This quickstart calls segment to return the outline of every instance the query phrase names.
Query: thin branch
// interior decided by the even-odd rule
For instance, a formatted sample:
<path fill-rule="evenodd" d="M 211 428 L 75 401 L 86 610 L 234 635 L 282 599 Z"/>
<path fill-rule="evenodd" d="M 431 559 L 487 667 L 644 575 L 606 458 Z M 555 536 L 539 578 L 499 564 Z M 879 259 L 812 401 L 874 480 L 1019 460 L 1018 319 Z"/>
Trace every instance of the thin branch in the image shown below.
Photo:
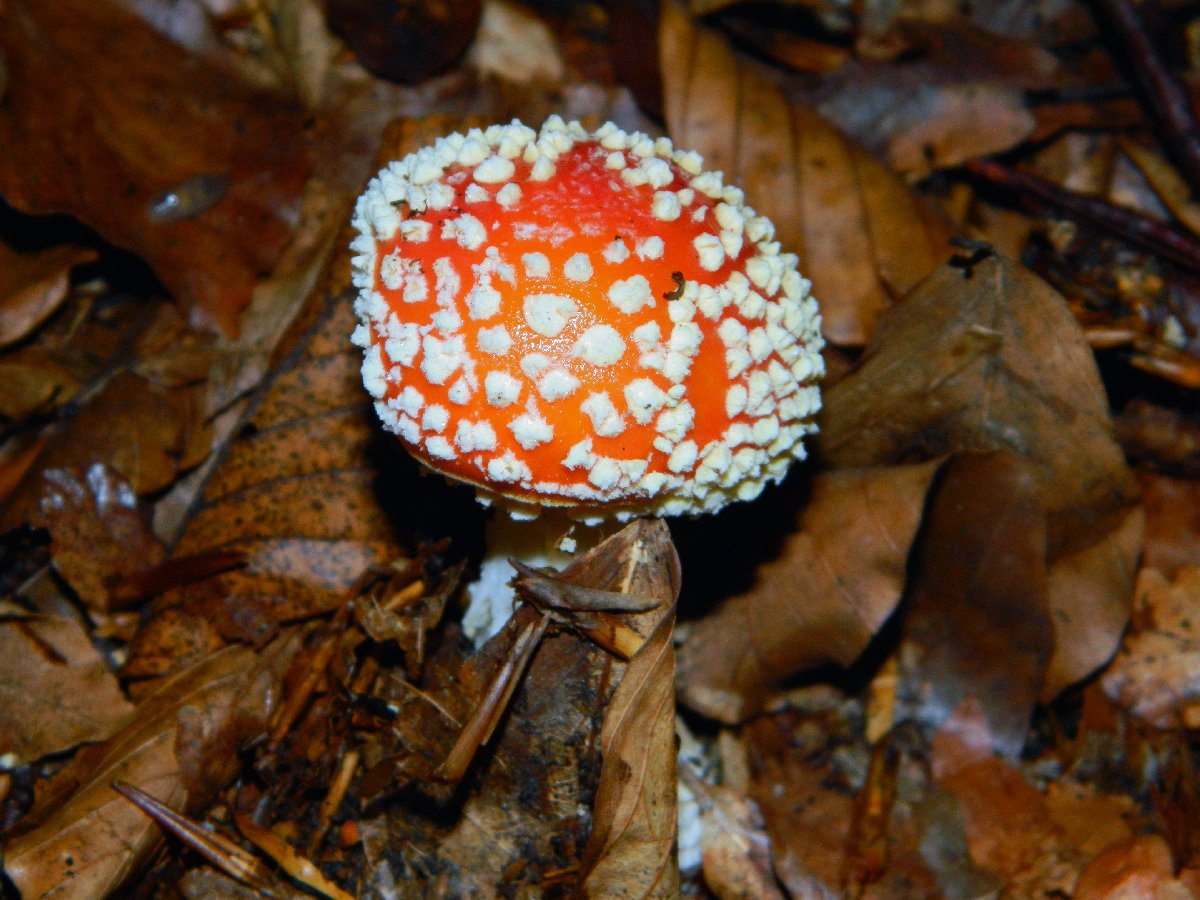
<path fill-rule="evenodd" d="M 965 168 L 974 178 L 1016 194 L 1022 202 L 1031 202 L 1045 210 L 1098 227 L 1117 237 L 1190 271 L 1200 272 L 1200 243 L 1158 220 L 1099 198 L 1070 191 L 1031 173 L 988 160 L 976 160 L 966 164 Z"/>
<path fill-rule="evenodd" d="M 1092 0 L 1103 25 L 1121 51 L 1128 68 L 1145 95 L 1153 117 L 1159 124 L 1164 144 L 1195 195 L 1200 196 L 1200 126 L 1194 114 L 1189 92 L 1183 83 L 1167 65 L 1147 33 L 1142 16 L 1131 0 Z"/>

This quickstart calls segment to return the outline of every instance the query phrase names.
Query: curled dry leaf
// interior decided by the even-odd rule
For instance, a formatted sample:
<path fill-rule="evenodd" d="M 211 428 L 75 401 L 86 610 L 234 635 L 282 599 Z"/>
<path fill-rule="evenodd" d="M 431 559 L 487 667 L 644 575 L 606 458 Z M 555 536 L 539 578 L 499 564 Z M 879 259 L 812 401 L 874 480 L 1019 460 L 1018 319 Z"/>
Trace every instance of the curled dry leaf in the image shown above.
<path fill-rule="evenodd" d="M 77 621 L 53 616 L 35 616 L 0 622 L 0 755 L 9 756 L 18 764 L 29 763 L 48 754 L 66 751 L 81 743 L 106 739 L 125 723 L 134 709 L 121 692 L 118 682 Z"/>
<path fill-rule="evenodd" d="M 626 667 L 607 652 L 565 629 L 545 633 L 487 748 L 477 754 L 451 799 L 436 785 L 409 784 L 402 802 L 389 803 L 379 817 L 361 821 L 367 862 L 365 881 L 380 891 L 401 879 L 420 896 L 491 896 L 501 890 L 540 893 L 577 882 L 584 844 L 599 813 L 590 812 L 598 788 L 615 811 L 635 811 L 633 820 L 613 819 L 603 830 L 614 840 L 596 846 L 592 857 L 624 872 L 634 885 L 652 880 L 662 858 L 670 858 L 674 829 L 674 780 L 664 770 L 674 766 L 672 680 L 636 678 L 625 691 L 636 695 L 652 686 L 666 702 L 655 717 L 625 718 L 612 754 L 601 761 L 600 720 Z M 391 681 L 392 701 L 400 710 L 390 730 L 398 749 L 429 770 L 438 764 L 514 647 L 516 637 L 543 614 L 523 604 L 507 625 L 472 656 L 464 658 L 464 643 L 441 640 L 427 659 L 419 688 Z M 636 634 L 651 634 L 674 601 L 679 569 L 666 527 L 658 522 L 634 522 L 559 574 L 570 582 L 602 590 L 623 590 L 660 599 L 655 610 L 621 616 Z M 654 806 L 638 807 L 638 797 L 656 801 Z"/>
<path fill-rule="evenodd" d="M 1001 452 L 955 456 L 944 465 L 929 503 L 913 560 L 903 624 L 899 694 L 901 714 L 936 727 L 969 696 L 976 699 L 987 722 L 995 749 L 1014 759 L 1020 754 L 1053 648 L 1053 632 L 1047 608 L 1045 519 L 1029 465 L 1020 457 Z"/>
<path fill-rule="evenodd" d="M 751 588 L 730 598 L 694 626 L 680 649 L 678 682 L 681 702 L 722 722 L 736 722 L 760 710 L 775 687 L 802 669 L 829 662 L 850 665 L 893 611 L 904 586 L 908 554 L 918 528 L 924 497 L 936 470 L 936 462 L 921 465 L 825 473 L 814 478 L 811 499 L 799 516 L 797 530 L 787 538 L 778 557 L 761 567 Z"/>
<path fill-rule="evenodd" d="M 1114 438 L 1105 395 L 1090 349 L 1063 299 L 1040 279 L 1010 260 L 991 255 L 964 269 L 944 265 L 886 315 L 861 365 L 826 392 L 817 451 L 835 466 L 853 467 L 924 458 L 960 450 L 1005 450 L 1021 456 L 1031 465 L 1039 501 L 1046 512 L 1050 612 L 1055 625 L 1055 649 L 1044 688 L 1050 695 L 1091 672 L 1113 653 L 1127 617 L 1142 528 L 1137 485 Z"/>
<path fill-rule="evenodd" d="M 93 249 L 73 246 L 62 246 L 27 254 L 14 252 L 5 245 L 0 243 L 0 348 L 23 339 L 51 314 L 68 295 L 70 269 L 93 260 L 98 256 Z"/>
<path fill-rule="evenodd" d="M 1200 567 L 1184 566 L 1170 578 L 1155 569 L 1143 568 L 1139 574 L 1136 605 L 1132 629 L 1102 679 L 1103 690 L 1116 704 L 1155 728 L 1200 727 L 1200 624 L 1196 613 L 1200 600 Z"/>
<path fill-rule="evenodd" d="M 674 651 L 672 643 L 674 607 L 664 614 L 646 642 L 629 663 L 607 709 L 600 738 L 603 760 L 593 813 L 593 827 L 581 864 L 581 895 L 588 897 L 630 896 L 644 898 L 677 896 L 679 872 L 675 849 L 676 827 L 676 760 L 674 714 Z"/>
<path fill-rule="evenodd" d="M 239 314 L 258 278 L 270 270 L 289 238 L 307 168 L 300 110 L 285 97 L 256 90 L 197 59 L 117 3 L 66 2 L 47 4 L 17 0 L 0 9 L 0 48 L 7 68 L 7 91 L 0 115 L 0 190 L 11 204 L 29 213 L 67 212 L 84 221 L 110 241 L 131 250 L 147 262 L 172 293 L 190 307 L 198 306 L 225 332 L 236 333 Z"/>
<path fill-rule="evenodd" d="M 278 693 L 280 671 L 294 651 L 295 642 L 285 638 L 261 655 L 242 647 L 227 648 L 167 681 L 139 704 L 129 724 L 105 743 L 82 755 L 51 784 L 44 802 L 11 833 L 4 845 L 4 871 L 25 897 L 52 894 L 65 899 L 110 895 L 161 842 L 161 833 L 151 819 L 110 787 L 116 779 L 133 785 L 176 809 L 191 810 L 206 802 L 236 772 L 238 744 L 263 731 Z"/>
<path fill-rule="evenodd" d="M 821 304 L 824 335 L 836 345 L 862 345 L 869 339 L 882 312 L 946 258 L 945 244 L 954 229 L 899 179 L 810 109 L 790 102 L 778 88 L 738 58 L 720 35 L 698 26 L 674 2 L 664 4 L 660 28 L 660 62 L 664 83 L 666 116 L 671 136 L 680 147 L 702 153 L 709 169 L 723 170 L 728 183 L 743 187 L 749 204 L 772 220 L 784 250 L 799 253 L 803 270 Z"/>

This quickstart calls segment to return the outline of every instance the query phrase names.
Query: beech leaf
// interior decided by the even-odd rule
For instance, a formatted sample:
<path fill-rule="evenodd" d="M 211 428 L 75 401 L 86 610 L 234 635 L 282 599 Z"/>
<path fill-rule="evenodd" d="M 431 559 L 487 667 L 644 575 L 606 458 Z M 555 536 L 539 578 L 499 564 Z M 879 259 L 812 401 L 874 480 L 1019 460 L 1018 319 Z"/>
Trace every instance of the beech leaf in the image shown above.
<path fill-rule="evenodd" d="M 660 62 L 664 84 L 666 116 L 671 136 L 679 147 L 700 152 L 708 169 L 722 170 L 727 183 L 744 189 L 749 204 L 772 221 L 784 250 L 799 254 L 802 274 L 813 282 L 813 294 L 820 300 L 825 338 L 839 345 L 861 345 L 868 340 L 882 311 L 924 277 L 948 255 L 944 245 L 954 231 L 938 211 L 916 195 L 901 180 L 809 108 L 793 103 L 772 83 L 737 56 L 718 33 L 697 25 L 674 1 L 663 5 L 660 27 Z"/>
<path fill-rule="evenodd" d="M 674 649 L 671 641 L 675 614 L 672 607 L 662 618 L 639 652 L 632 658 L 607 708 L 601 738 L 603 761 L 593 814 L 593 827 L 581 864 L 582 896 L 677 897 L 679 873 L 675 849 L 676 827 L 676 765 L 674 695 Z"/>
<path fill-rule="evenodd" d="M 49 895 L 67 899 L 110 895 L 160 843 L 163 835 L 151 819 L 111 788 L 112 781 L 126 781 L 175 809 L 191 810 L 206 802 L 238 770 L 237 744 L 264 729 L 278 693 L 280 674 L 296 644 L 285 638 L 264 655 L 242 647 L 228 647 L 167 681 L 140 703 L 128 725 L 102 745 L 83 755 L 52 784 L 46 806 L 27 817 L 28 829 L 9 837 L 4 846 L 4 871 L 25 897 Z"/>
<path fill-rule="evenodd" d="M 955 456 L 944 465 L 929 504 L 912 563 L 900 658 L 901 681 L 898 693 L 905 714 L 936 728 L 968 697 L 977 700 L 996 749 L 1013 759 L 1021 752 L 1053 647 L 1053 632 L 1047 607 L 1045 519 L 1031 472 L 1022 458 L 1000 452 Z"/>
<path fill-rule="evenodd" d="M 680 649 L 678 682 L 681 702 L 719 721 L 734 723 L 760 710 L 775 687 L 797 672 L 824 663 L 851 664 L 894 610 L 904 586 L 908 554 L 918 528 L 924 497 L 938 464 L 928 464 L 824 473 L 814 479 L 811 498 L 799 516 L 797 530 L 787 537 L 779 556 L 758 568 L 752 587 L 725 600 L 717 609 L 694 625 Z"/>
<path fill-rule="evenodd" d="M 49 754 L 71 749 L 80 743 L 106 739 L 126 721 L 134 709 L 121 692 L 116 679 L 77 621 L 54 616 L 39 616 L 0 622 L 0 755 L 12 754 L 17 764 L 28 763 Z"/>
<path fill-rule="evenodd" d="M 23 254 L 14 252 L 0 243 L 0 348 L 21 340 L 57 309 L 68 293 L 70 271 L 73 267 L 94 260 L 97 254 L 93 249 L 74 246 L 60 246 L 34 253 Z"/>
<path fill-rule="evenodd" d="M 110 241 L 141 256 L 178 300 L 201 308 L 223 331 L 233 334 L 258 277 L 270 270 L 289 238 L 308 166 L 299 108 L 282 95 L 263 92 L 188 54 L 120 3 L 71 0 L 49 4 L 17 0 L 0 7 L 0 45 L 7 71 L 5 103 L 0 108 L 0 191 L 12 205 L 32 214 L 59 212 L 75 215 Z"/>
<path fill-rule="evenodd" d="M 944 265 L 887 314 L 860 365 L 825 393 L 817 451 L 834 466 L 857 467 L 926 458 L 963 450 L 1006 450 L 1027 459 L 1047 518 L 1047 557 L 1051 566 L 1049 599 L 1056 645 L 1045 688 L 1050 695 L 1091 672 L 1113 653 L 1128 615 L 1134 570 L 1142 539 L 1138 487 L 1113 436 L 1107 400 L 1090 348 L 1064 300 L 1042 280 L 1012 261 L 993 254 L 966 268 Z"/>

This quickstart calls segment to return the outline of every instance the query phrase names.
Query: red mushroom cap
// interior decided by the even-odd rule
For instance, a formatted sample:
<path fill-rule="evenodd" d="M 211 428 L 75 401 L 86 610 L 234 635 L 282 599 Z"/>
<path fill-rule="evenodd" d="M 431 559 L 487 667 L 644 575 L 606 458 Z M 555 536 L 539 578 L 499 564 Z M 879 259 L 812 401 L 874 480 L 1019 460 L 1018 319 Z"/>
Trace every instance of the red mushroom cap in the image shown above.
<path fill-rule="evenodd" d="M 538 133 L 518 122 L 449 136 L 381 171 L 357 203 L 354 271 L 361 323 L 352 339 L 366 350 L 362 374 L 381 418 L 425 465 L 476 487 L 483 501 L 499 500 L 516 514 L 540 505 L 572 506 L 582 518 L 716 511 L 733 499 L 751 499 L 804 454 L 802 437 L 814 430 L 822 368 L 818 310 L 792 254 L 780 253 L 771 224 L 744 205 L 741 190 L 723 186 L 720 172 L 703 172 L 697 154 L 674 151 L 669 140 L 625 133 L 610 123 L 589 136 L 578 124 L 551 117 Z"/>

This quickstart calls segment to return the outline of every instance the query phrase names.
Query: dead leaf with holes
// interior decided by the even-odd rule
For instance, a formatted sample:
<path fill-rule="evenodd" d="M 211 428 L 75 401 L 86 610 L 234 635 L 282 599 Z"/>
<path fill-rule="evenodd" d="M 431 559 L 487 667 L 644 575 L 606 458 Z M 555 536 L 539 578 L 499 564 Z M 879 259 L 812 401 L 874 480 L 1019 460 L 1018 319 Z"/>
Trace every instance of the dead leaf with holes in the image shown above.
<path fill-rule="evenodd" d="M 813 282 L 813 292 L 821 304 L 824 335 L 835 344 L 858 346 L 868 341 L 882 312 L 949 256 L 946 243 L 954 231 L 942 215 L 895 176 L 811 109 L 788 101 L 784 93 L 734 53 L 722 36 L 695 23 L 674 1 L 663 6 L 660 30 L 660 54 L 668 129 L 677 146 L 702 153 L 708 170 L 722 170 L 727 183 L 744 189 L 748 204 L 773 221 L 782 250 L 799 254 L 802 273 Z"/>

